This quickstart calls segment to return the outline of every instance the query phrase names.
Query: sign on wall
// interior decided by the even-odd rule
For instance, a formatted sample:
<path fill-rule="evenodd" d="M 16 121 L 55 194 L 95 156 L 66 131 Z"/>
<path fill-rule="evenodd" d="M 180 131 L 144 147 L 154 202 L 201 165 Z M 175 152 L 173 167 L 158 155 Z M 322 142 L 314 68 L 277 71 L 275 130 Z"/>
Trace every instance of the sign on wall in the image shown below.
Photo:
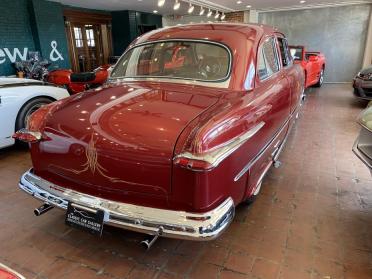
<path fill-rule="evenodd" d="M 12 63 L 17 62 L 15 61 L 20 60 L 24 61 L 27 60 L 29 49 L 25 46 L 22 51 L 18 48 L 8 49 L 10 48 L 0 48 L 0 64 L 7 63 L 5 62 L 9 61 Z M 54 39 L 50 44 L 51 49 L 49 55 L 49 59 L 53 62 L 59 61 L 59 60 L 63 61 L 64 59 L 62 55 L 58 50 L 58 45 L 57 43 Z"/>

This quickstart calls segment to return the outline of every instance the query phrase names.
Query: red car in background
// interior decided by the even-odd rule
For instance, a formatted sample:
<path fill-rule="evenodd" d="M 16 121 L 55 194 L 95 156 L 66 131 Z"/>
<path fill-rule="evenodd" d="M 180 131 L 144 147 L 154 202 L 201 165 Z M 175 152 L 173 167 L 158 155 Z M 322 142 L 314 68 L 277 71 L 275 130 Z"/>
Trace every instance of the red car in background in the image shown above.
<path fill-rule="evenodd" d="M 34 212 L 39 215 L 55 207 L 67 210 L 65 223 L 99 234 L 105 224 L 154 235 L 148 246 L 159 236 L 196 240 L 211 240 L 220 235 L 232 221 L 237 204 L 251 201 L 259 192 L 265 175 L 273 164 L 278 165 L 278 157 L 300 110 L 304 85 L 304 75 L 301 67 L 293 63 L 285 36 L 271 27 L 235 24 L 198 24 L 161 29 L 147 33 L 132 43 L 113 69 L 107 83 L 98 90 L 82 93 L 41 108 L 30 117 L 27 128 L 16 133 L 14 137 L 30 142 L 33 167 L 22 176 L 19 186 L 22 190 L 45 203 Z"/>
<path fill-rule="evenodd" d="M 295 63 L 300 64 L 304 70 L 305 76 L 305 88 L 312 86 L 321 87 L 324 81 L 324 76 L 326 60 L 324 54 L 320 52 L 310 52 L 306 50 L 304 46 L 290 46 L 290 51 Z"/>
<path fill-rule="evenodd" d="M 55 85 L 62 86 L 66 88 L 70 94 L 74 94 L 90 89 L 98 87 L 105 83 L 109 75 L 109 70 L 111 65 L 107 64 L 99 67 L 91 72 L 75 73 L 68 69 L 58 69 L 50 72 L 47 76 L 46 81 Z"/>

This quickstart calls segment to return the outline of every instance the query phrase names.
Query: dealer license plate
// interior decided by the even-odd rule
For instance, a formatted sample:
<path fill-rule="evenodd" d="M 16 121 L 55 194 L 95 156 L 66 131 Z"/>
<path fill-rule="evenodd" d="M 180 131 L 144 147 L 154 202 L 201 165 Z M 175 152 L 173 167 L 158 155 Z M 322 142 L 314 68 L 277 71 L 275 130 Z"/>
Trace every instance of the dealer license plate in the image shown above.
<path fill-rule="evenodd" d="M 100 210 L 95 211 L 87 210 L 77 205 L 69 203 L 66 214 L 65 223 L 70 226 L 101 236 L 102 235 L 104 220 L 104 211 Z"/>

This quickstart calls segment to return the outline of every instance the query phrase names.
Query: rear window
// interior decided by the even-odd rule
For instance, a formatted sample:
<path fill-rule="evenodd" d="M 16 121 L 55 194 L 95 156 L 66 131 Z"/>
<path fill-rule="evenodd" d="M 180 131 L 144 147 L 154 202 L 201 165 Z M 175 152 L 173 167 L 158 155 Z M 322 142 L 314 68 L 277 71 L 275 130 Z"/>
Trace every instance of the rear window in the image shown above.
<path fill-rule="evenodd" d="M 204 42 L 184 41 L 170 41 L 168 42 L 161 42 L 151 43 L 135 47 L 127 52 L 118 62 L 111 74 L 111 78 L 144 78 L 148 77 L 165 78 L 188 79 L 203 81 L 222 81 L 229 77 L 230 67 L 230 54 L 227 48 L 218 44 Z"/>
<path fill-rule="evenodd" d="M 292 56 L 294 60 L 302 60 L 303 54 L 303 48 L 290 47 L 290 51 L 291 55 Z"/>

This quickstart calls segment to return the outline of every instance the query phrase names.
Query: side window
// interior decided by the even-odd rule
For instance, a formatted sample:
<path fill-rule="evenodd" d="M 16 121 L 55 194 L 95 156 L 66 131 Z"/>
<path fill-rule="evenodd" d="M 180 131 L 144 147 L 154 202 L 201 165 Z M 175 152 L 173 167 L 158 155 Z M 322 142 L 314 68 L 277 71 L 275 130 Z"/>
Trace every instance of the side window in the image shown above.
<path fill-rule="evenodd" d="M 274 38 L 268 38 L 270 39 L 266 40 L 260 48 L 258 56 L 258 73 L 260 80 L 263 80 L 269 77 L 275 73 L 279 71 L 279 66 L 277 54 L 275 46 L 275 43 Z"/>
<path fill-rule="evenodd" d="M 286 39 L 284 38 L 278 38 L 278 42 L 280 50 L 281 60 L 282 58 L 282 63 L 284 67 L 289 66 L 292 62 L 292 56 L 289 50 L 288 44 Z"/>

